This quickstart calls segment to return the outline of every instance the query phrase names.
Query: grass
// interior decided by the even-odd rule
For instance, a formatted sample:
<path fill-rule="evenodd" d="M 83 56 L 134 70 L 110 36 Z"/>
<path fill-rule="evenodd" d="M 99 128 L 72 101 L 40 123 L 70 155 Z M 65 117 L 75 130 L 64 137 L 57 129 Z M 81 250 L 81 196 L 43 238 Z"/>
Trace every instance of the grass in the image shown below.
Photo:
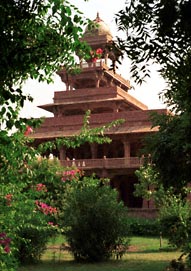
<path fill-rule="evenodd" d="M 132 238 L 129 250 L 123 257 L 121 260 L 112 259 L 106 262 L 93 264 L 87 263 L 75 263 L 71 254 L 65 251 L 64 252 L 59 250 L 59 245 L 64 241 L 59 237 L 55 240 L 50 241 L 48 245 L 50 247 L 46 251 L 42 257 L 42 263 L 34 265 L 29 265 L 20 267 L 18 271 L 141 271 L 160 271 L 165 270 L 167 266 L 172 259 L 178 258 L 180 252 L 173 251 L 168 245 L 166 240 L 162 240 L 162 245 L 161 247 L 159 238 L 134 237 Z"/>

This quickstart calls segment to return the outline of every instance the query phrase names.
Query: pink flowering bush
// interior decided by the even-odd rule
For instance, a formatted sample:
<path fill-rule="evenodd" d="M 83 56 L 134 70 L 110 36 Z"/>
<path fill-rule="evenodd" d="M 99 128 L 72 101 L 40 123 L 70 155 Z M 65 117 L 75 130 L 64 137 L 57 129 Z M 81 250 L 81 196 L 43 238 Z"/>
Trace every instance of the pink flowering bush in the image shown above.
<path fill-rule="evenodd" d="M 63 211 L 63 200 L 65 196 L 65 192 L 72 183 L 78 181 L 84 173 L 77 169 L 67 169 L 65 172 L 60 166 L 58 160 L 51 160 L 44 158 L 39 161 L 36 158 L 30 165 L 33 170 L 32 184 L 30 184 L 25 192 L 25 196 L 32 199 L 30 204 L 28 201 L 28 205 L 21 209 L 28 214 L 25 220 L 25 225 L 19 228 L 18 236 L 20 236 L 19 254 L 18 257 L 20 262 L 25 263 L 39 260 L 46 247 L 46 243 L 51 236 L 61 231 L 59 227 L 60 225 L 60 215 Z M 22 214 L 20 219 L 23 219 Z M 26 209 L 26 212 L 23 210 Z"/>
<path fill-rule="evenodd" d="M 7 204 L 7 199 L 4 199 L 4 203 L 3 208 L 5 216 L 3 218 L 3 211 L 0 217 L 4 219 L 0 223 L 1 228 L 2 232 L 6 232 L 8 234 L 2 234 L 2 238 L 0 239 L 0 243 L 5 252 L 6 252 L 13 256 L 18 263 L 24 263 L 33 262 L 39 260 L 41 255 L 46 247 L 47 242 L 49 237 L 55 234 L 55 227 L 53 228 L 49 223 L 50 220 L 54 220 L 54 217 L 56 213 L 56 208 L 46 204 L 39 201 L 38 208 L 35 200 L 36 194 L 32 194 L 32 189 L 25 187 L 26 191 L 22 191 L 23 189 L 18 192 L 19 188 L 15 192 L 12 198 L 11 204 Z"/>
<path fill-rule="evenodd" d="M 58 163 L 49 163 L 48 158 L 42 163 L 38 163 L 37 158 L 37 151 L 29 146 L 23 134 L 14 134 L 8 137 L 0 132 L 1 145 L 0 143 L 0 181 L 1 185 L 0 202 L 0 260 L 0 271 L 8 271 L 17 270 L 18 264 L 22 263 L 33 262 L 39 260 L 41 255 L 46 247 L 46 243 L 51 236 L 57 233 L 59 227 L 57 222 L 59 210 L 56 209 L 59 205 L 59 197 L 63 196 L 64 190 L 64 184 L 61 180 L 61 175 L 56 172 L 62 172 Z"/>
<path fill-rule="evenodd" d="M 41 202 L 37 200 L 36 199 L 35 203 L 37 207 L 37 211 L 38 210 L 44 214 L 46 215 L 50 215 L 55 214 L 57 213 L 57 209 L 48 205 L 45 203 Z"/>

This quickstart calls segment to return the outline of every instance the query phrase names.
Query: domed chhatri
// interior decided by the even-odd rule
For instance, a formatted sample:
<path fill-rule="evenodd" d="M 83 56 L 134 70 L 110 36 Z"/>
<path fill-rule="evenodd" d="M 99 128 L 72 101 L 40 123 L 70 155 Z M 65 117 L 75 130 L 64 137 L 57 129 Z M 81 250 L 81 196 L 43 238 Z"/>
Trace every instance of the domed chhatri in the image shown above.
<path fill-rule="evenodd" d="M 98 12 L 97 15 L 96 19 L 93 20 L 91 25 L 87 26 L 84 33 L 84 37 L 89 36 L 98 35 L 96 36 L 104 35 L 108 35 L 112 37 L 112 35 L 109 27 L 100 17 Z"/>

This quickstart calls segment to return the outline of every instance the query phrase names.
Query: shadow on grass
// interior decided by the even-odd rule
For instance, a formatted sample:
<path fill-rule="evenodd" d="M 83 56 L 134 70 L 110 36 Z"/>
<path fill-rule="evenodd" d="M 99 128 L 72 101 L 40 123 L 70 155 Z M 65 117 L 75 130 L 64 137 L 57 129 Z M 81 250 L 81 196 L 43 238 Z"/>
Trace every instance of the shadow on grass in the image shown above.
<path fill-rule="evenodd" d="M 67 262 L 63 261 L 57 262 L 54 263 L 49 261 L 45 261 L 42 263 L 34 265 L 23 266 L 17 271 L 128 271 L 154 271 L 152 270 L 157 271 L 165 270 L 165 269 L 169 263 L 169 261 L 143 260 L 133 259 L 129 260 L 127 259 L 121 260 L 110 260 L 106 262 L 100 263 L 77 263 L 73 261 Z"/>
<path fill-rule="evenodd" d="M 70 254 L 67 259 L 63 258 L 59 260 L 51 260 L 45 259 L 40 263 L 32 265 L 27 265 L 20 267 L 18 271 L 128 271 L 159 271 L 165 270 L 171 260 L 175 258 L 179 255 L 178 252 L 165 252 L 157 250 L 146 250 L 148 251 L 129 252 L 124 255 L 121 260 L 111 259 L 105 262 L 97 263 L 78 263 L 74 261 Z"/>
<path fill-rule="evenodd" d="M 145 249 L 145 248 L 141 250 L 141 249 L 133 251 L 129 251 L 126 253 L 131 254 L 144 254 L 153 253 L 157 253 L 155 254 L 162 252 L 175 252 L 179 251 L 175 248 L 169 247 L 170 248 L 166 248 L 152 249 Z"/>

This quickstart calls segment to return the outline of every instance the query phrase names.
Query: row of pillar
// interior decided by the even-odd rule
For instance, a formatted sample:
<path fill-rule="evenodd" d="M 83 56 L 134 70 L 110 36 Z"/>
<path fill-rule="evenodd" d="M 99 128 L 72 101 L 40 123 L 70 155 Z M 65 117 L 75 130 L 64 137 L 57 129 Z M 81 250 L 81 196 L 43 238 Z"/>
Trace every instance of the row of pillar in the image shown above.
<path fill-rule="evenodd" d="M 92 144 L 90 144 L 91 155 L 91 159 L 97 159 L 98 155 L 98 145 L 94 143 Z M 131 150 L 130 146 L 130 142 L 125 140 L 124 142 L 123 140 L 124 153 L 124 157 L 128 157 L 132 156 L 130 154 Z M 66 154 L 66 149 L 64 146 L 59 149 L 60 160 L 65 160 L 67 159 Z M 106 157 L 107 155 L 106 145 L 103 145 L 103 157 Z M 110 146 L 111 148 L 112 146 L 112 142 Z"/>

